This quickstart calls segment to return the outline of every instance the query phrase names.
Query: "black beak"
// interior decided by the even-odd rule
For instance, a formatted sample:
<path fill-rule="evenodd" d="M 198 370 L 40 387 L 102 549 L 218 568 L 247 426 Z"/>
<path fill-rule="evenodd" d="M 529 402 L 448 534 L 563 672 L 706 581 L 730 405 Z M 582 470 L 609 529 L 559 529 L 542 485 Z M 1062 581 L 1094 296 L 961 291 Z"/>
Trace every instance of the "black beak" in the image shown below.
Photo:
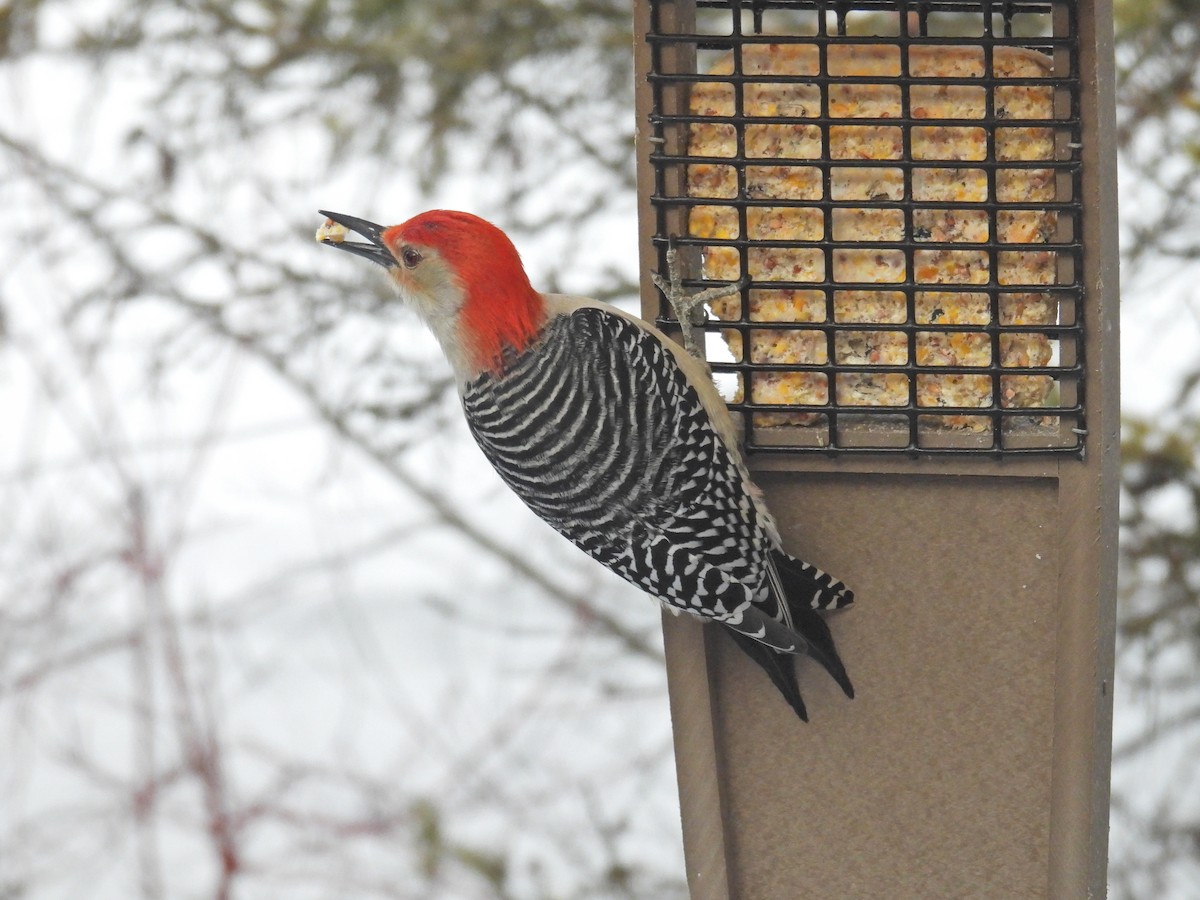
<path fill-rule="evenodd" d="M 366 238 L 371 243 L 365 243 L 354 241 L 341 241 L 330 238 L 323 239 L 322 243 L 356 254 L 388 268 L 396 265 L 396 259 L 383 243 L 382 234 L 384 227 L 357 217 L 319 209 L 320 214 L 341 225 L 353 232 Z"/>

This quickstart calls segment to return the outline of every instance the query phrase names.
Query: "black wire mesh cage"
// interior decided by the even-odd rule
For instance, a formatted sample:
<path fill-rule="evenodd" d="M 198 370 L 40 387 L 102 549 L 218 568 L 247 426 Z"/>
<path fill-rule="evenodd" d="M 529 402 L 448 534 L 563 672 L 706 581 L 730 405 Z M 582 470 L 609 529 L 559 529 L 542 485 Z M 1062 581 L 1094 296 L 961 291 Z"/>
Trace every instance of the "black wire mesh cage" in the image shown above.
<path fill-rule="evenodd" d="M 778 452 L 1083 453 L 1084 418 L 1080 82 L 1076 2 L 905 2 L 806 0 L 650 0 L 649 41 L 654 234 L 660 272 L 666 272 L 668 247 L 676 246 L 689 290 L 743 280 L 740 291 L 713 303 L 704 344 L 714 375 L 744 423 L 747 450 Z M 659 325 L 675 327 L 664 304 Z"/>

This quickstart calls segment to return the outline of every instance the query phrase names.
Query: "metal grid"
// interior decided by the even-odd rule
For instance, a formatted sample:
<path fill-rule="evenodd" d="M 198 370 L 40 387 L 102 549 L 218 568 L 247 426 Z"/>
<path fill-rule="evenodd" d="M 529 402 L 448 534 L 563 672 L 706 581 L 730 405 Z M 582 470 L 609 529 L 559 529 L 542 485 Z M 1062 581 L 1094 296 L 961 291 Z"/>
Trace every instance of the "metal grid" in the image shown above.
<path fill-rule="evenodd" d="M 704 322 L 710 365 L 745 424 L 745 445 L 750 452 L 1083 453 L 1083 314 L 1078 35 L 1076 2 L 757 0 L 697 0 L 694 11 L 677 0 L 651 0 L 650 61 L 654 239 L 662 272 L 669 243 L 680 249 L 690 290 L 745 278 L 739 293 L 713 307 L 718 317 Z M 677 328 L 664 309 L 658 324 Z"/>

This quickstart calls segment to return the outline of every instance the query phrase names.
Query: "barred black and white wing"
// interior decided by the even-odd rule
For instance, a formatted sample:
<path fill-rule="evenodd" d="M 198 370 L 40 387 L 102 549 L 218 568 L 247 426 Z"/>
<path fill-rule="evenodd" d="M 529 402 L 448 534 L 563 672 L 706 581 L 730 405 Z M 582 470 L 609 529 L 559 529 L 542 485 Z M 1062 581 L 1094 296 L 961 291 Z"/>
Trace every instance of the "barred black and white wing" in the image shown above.
<path fill-rule="evenodd" d="M 773 525 L 758 504 L 735 449 L 729 447 L 674 354 L 657 334 L 613 311 L 590 305 L 551 318 L 532 347 L 508 360 L 502 375 L 484 374 L 464 387 L 462 401 L 471 432 L 502 478 L 534 512 L 593 557 L 668 605 L 724 624 L 769 651 L 814 654 L 848 690 L 850 686 L 822 621 L 815 642 L 795 620 L 799 611 L 820 621 L 812 610 L 842 607 L 853 599 L 846 587 L 813 567 L 787 556 L 778 548 Z"/>

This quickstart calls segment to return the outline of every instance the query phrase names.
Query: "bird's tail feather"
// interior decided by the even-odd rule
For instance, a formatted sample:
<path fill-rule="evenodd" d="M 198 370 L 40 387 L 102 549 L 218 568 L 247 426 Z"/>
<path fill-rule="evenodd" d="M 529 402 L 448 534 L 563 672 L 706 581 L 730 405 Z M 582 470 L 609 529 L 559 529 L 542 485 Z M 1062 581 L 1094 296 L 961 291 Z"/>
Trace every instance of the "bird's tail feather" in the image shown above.
<path fill-rule="evenodd" d="M 854 690 L 844 666 L 837 652 L 829 627 L 818 613 L 810 609 L 793 609 L 795 630 L 804 638 L 808 645 L 806 652 L 826 669 L 849 698 L 854 698 Z"/>
<path fill-rule="evenodd" d="M 774 564 L 780 576 L 789 607 L 794 616 L 799 608 L 830 611 L 847 607 L 854 603 L 854 593 L 844 584 L 818 568 L 778 550 L 773 550 L 772 555 Z"/>
<path fill-rule="evenodd" d="M 771 648 L 732 628 L 726 630 L 740 649 L 765 670 L 771 680 L 801 720 L 808 722 L 807 711 L 799 690 L 795 666 L 794 657 Z"/>
<path fill-rule="evenodd" d="M 824 667 L 849 697 L 854 697 L 853 687 L 837 652 L 830 630 L 818 610 L 825 611 L 846 608 L 854 602 L 854 594 L 846 585 L 814 566 L 776 550 L 772 555 L 785 595 L 785 599 L 795 631 L 808 643 L 808 654 Z"/>
<path fill-rule="evenodd" d="M 850 698 L 854 698 L 854 689 L 838 653 L 829 628 L 820 612 L 845 608 L 854 602 L 854 594 L 846 586 L 819 569 L 780 551 L 773 551 L 773 561 L 779 579 L 773 583 L 775 593 L 783 593 L 781 600 L 788 615 L 782 623 L 754 609 L 744 612 L 742 620 L 737 626 L 726 623 L 727 630 L 739 648 L 763 669 L 791 707 L 803 721 L 808 721 L 806 708 L 800 693 L 795 668 L 794 652 L 806 653 L 819 663 Z M 793 652 L 776 648 L 794 646 Z"/>

